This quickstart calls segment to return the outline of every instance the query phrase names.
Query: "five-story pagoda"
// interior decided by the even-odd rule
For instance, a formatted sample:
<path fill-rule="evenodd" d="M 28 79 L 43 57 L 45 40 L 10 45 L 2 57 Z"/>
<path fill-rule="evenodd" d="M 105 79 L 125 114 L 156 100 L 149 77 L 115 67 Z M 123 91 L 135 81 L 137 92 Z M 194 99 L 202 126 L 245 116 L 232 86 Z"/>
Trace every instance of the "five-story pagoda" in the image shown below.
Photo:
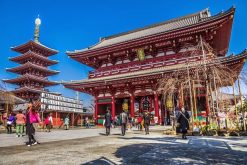
<path fill-rule="evenodd" d="M 13 68 L 7 68 L 6 70 L 20 75 L 19 77 L 12 79 L 6 79 L 2 81 L 20 86 L 12 91 L 16 96 L 23 98 L 27 100 L 32 99 L 38 99 L 41 93 L 45 91 L 45 87 L 47 87 L 58 84 L 57 82 L 53 82 L 48 80 L 48 76 L 54 75 L 59 73 L 59 71 L 50 70 L 46 67 L 59 63 L 57 61 L 48 59 L 49 56 L 54 55 L 58 53 L 58 51 L 47 47 L 43 45 L 39 42 L 39 28 L 41 24 L 40 18 L 36 18 L 35 22 L 35 26 L 34 41 L 31 40 L 19 46 L 11 47 L 11 49 L 21 54 L 20 56 L 12 57 L 11 56 L 10 60 L 20 64 L 21 65 Z"/>

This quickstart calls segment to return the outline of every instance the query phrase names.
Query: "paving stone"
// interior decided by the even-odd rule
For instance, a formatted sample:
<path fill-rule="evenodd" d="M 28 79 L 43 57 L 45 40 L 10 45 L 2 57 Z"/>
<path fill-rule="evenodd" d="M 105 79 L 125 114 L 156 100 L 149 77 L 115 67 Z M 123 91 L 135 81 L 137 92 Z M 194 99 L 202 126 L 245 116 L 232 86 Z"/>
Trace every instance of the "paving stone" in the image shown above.
<path fill-rule="evenodd" d="M 84 164 L 99 164 L 114 165 L 119 164 L 134 165 L 141 164 L 143 165 L 184 164 L 239 164 L 243 165 L 247 164 L 246 137 L 233 138 L 217 137 L 190 137 L 186 140 L 182 140 L 180 136 L 170 136 L 164 135 L 158 131 L 153 132 L 151 131 L 150 135 L 146 135 L 142 132 L 134 130 L 126 134 L 126 136 L 120 136 L 120 128 L 112 129 L 111 136 L 104 136 L 104 129 L 93 129 L 89 130 L 85 129 L 81 130 L 58 131 L 54 131 L 51 133 L 41 133 L 37 134 L 42 144 L 29 147 L 23 145 L 20 138 L 16 138 L 9 135 L 0 134 L 0 164 L 7 165 L 23 164 L 28 165 L 41 165 L 46 164 L 50 165 L 57 164 L 79 165 Z"/>

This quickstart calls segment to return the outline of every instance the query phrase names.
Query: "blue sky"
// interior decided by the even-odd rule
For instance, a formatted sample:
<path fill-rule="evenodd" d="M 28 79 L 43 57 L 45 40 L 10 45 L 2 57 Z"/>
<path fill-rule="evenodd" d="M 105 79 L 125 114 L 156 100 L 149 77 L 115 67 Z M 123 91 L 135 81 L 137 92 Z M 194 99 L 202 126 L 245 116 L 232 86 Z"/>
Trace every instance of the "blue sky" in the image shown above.
<path fill-rule="evenodd" d="M 40 30 L 40 42 L 45 45 L 60 51 L 57 55 L 51 57 L 51 59 L 59 60 L 59 64 L 50 67 L 49 69 L 58 70 L 62 73 L 49 78 L 50 80 L 59 81 L 81 80 L 86 78 L 89 70 L 91 69 L 71 59 L 65 54 L 66 50 L 72 50 L 85 48 L 98 42 L 99 38 L 145 26 L 178 17 L 197 12 L 201 10 L 209 7 L 211 14 L 216 14 L 229 8 L 234 5 L 236 10 L 229 50 L 229 53 L 238 53 L 247 47 L 247 23 L 246 19 L 247 15 L 247 1 L 243 0 L 175 0 L 170 1 L 158 0 L 126 0 L 122 1 L 110 0 L 34 0 L 0 0 L 0 54 L 1 58 L 0 63 L 0 78 L 2 79 L 15 77 L 16 75 L 5 71 L 5 68 L 15 67 L 17 64 L 8 60 L 8 58 L 19 55 L 10 49 L 10 47 L 24 43 L 33 38 L 34 28 L 34 21 L 39 13 L 42 23 Z M 61 92 L 66 96 L 75 97 L 75 92 L 64 88 L 63 86 L 50 87 L 51 91 Z M 81 98 L 86 105 L 90 101 L 90 96 L 81 93 Z M 14 87 L 10 85 L 6 86 L 9 90 Z"/>

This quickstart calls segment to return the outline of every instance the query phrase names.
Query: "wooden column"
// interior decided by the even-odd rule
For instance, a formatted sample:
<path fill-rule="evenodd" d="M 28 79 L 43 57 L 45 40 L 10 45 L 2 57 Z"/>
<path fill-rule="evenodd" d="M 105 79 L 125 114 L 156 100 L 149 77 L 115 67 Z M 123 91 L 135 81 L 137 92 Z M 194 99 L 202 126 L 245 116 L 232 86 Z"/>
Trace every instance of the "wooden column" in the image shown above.
<path fill-rule="evenodd" d="M 197 95 L 196 97 L 197 93 L 196 95 L 196 89 L 194 80 L 192 80 L 192 87 L 193 91 L 192 89 L 193 93 L 194 104 L 194 108 L 195 114 L 194 114 L 197 121 L 197 116 L 198 118 L 197 113 Z"/>
<path fill-rule="evenodd" d="M 94 114 L 95 118 L 95 123 L 98 124 L 98 99 L 99 98 L 95 97 L 95 110 Z"/>
<path fill-rule="evenodd" d="M 191 80 L 189 67 L 188 66 L 188 62 L 187 64 L 187 72 L 188 82 L 189 88 L 190 102 L 191 113 L 192 125 L 192 132 L 194 129 L 194 113 L 193 100 L 192 91 Z"/>
<path fill-rule="evenodd" d="M 209 100 L 208 95 L 209 97 L 209 93 L 208 90 L 209 92 L 208 86 L 208 82 L 206 79 L 205 84 L 205 89 L 206 91 L 205 92 L 206 96 L 205 94 L 206 108 L 206 125 L 210 124 L 209 123 L 209 117 L 210 109 Z"/>
<path fill-rule="evenodd" d="M 215 74 L 213 69 L 213 81 L 214 85 L 215 95 L 216 101 L 215 99 L 216 103 L 216 114 L 218 126 L 218 130 L 220 130 L 220 119 L 218 114 L 219 112 L 219 106 L 218 95 L 218 91 L 216 79 Z"/>
<path fill-rule="evenodd" d="M 159 110 L 159 106 L 158 95 L 155 91 L 154 97 L 155 111 L 155 117 L 158 117 L 158 123 L 160 123 Z"/>
<path fill-rule="evenodd" d="M 179 95 L 180 93 L 180 98 L 179 102 L 180 100 L 180 106 L 179 104 L 180 107 L 178 108 L 184 107 L 184 93 L 183 89 L 184 91 L 182 83 L 180 89 Z"/>
<path fill-rule="evenodd" d="M 209 84 L 210 84 L 209 88 L 210 94 L 211 98 L 210 96 L 211 100 L 212 101 L 210 101 L 213 113 L 213 118 L 214 118 L 216 113 L 215 112 L 214 102 L 213 97 L 212 83 L 211 80 Z"/>
<path fill-rule="evenodd" d="M 163 122 L 165 126 L 166 124 L 164 119 L 167 118 L 167 111 L 165 105 L 165 97 L 163 94 L 161 101 L 161 117 L 160 121 L 161 125 Z"/>
<path fill-rule="evenodd" d="M 135 99 L 134 94 L 131 94 L 130 101 L 130 105 L 131 103 L 130 107 L 130 111 L 131 117 L 134 117 L 135 116 L 134 107 Z"/>
<path fill-rule="evenodd" d="M 111 101 L 112 107 L 112 117 L 114 120 L 116 112 L 115 107 L 115 97 L 113 95 L 112 99 L 112 103 Z"/>

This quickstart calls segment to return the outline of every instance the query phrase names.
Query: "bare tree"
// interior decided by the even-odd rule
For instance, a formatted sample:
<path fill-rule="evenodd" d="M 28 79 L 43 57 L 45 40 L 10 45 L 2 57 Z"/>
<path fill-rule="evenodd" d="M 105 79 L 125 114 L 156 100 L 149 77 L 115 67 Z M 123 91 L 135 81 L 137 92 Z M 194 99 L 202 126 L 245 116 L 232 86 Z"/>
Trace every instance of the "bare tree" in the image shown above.
<path fill-rule="evenodd" d="M 240 77 L 247 84 L 246 78 L 243 73 L 239 75 L 239 70 L 241 70 L 242 65 L 237 65 L 232 68 L 220 61 L 216 53 L 208 43 L 204 42 L 201 37 L 201 41 L 196 46 L 192 46 L 193 51 L 189 54 L 187 54 L 187 62 L 178 66 L 177 70 L 170 73 L 165 77 L 161 79 L 158 83 L 158 90 L 162 91 L 163 97 L 165 99 L 171 96 L 178 95 L 180 105 L 184 105 L 187 103 L 191 110 L 192 114 L 192 127 L 194 124 L 194 117 L 198 118 L 197 117 L 196 99 L 195 94 L 199 92 L 195 86 L 199 87 L 203 87 L 206 105 L 206 110 L 207 114 L 206 118 L 208 123 L 209 120 L 213 122 L 217 123 L 217 116 L 219 109 L 219 105 L 221 101 L 218 96 L 219 90 L 222 87 L 230 88 L 231 86 L 233 89 L 233 93 L 236 106 L 235 92 L 236 88 L 234 85 L 236 80 Z M 197 62 L 192 61 L 193 57 L 199 57 L 202 59 Z M 236 116 L 239 114 L 236 108 L 235 109 Z M 238 126 L 238 122 L 237 117 L 236 118 L 237 128 Z M 190 98 L 186 101 L 185 103 L 185 98 Z M 196 116 L 193 115 L 196 114 Z"/>

